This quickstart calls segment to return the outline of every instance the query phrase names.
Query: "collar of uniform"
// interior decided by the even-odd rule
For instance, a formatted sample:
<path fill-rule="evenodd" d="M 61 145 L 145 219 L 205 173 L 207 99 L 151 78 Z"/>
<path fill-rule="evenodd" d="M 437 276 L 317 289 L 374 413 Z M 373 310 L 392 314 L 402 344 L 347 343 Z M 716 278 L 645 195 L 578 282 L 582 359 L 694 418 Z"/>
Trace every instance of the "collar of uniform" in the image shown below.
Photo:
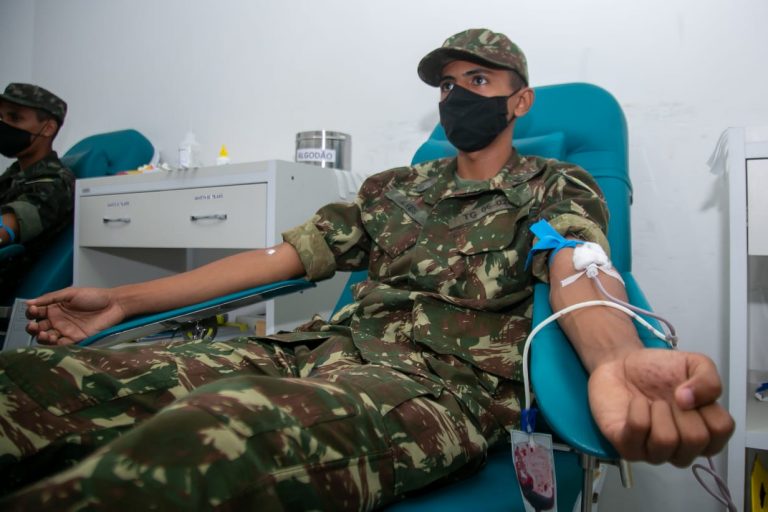
<path fill-rule="evenodd" d="M 457 158 L 452 158 L 434 178 L 434 182 L 424 192 L 423 198 L 427 204 L 433 205 L 443 198 L 454 196 L 464 196 L 476 194 L 492 190 L 499 190 L 503 192 L 511 203 L 517 206 L 524 204 L 530 199 L 529 194 L 521 194 L 516 186 L 529 180 L 542 170 L 536 163 L 536 159 L 521 157 L 513 147 L 512 154 L 499 172 L 492 178 L 458 189 L 455 178 L 457 167 Z"/>
<path fill-rule="evenodd" d="M 14 161 L 4 172 L 1 178 L 10 179 L 21 171 L 18 161 Z"/>
<path fill-rule="evenodd" d="M 502 171 L 490 180 L 490 188 L 502 191 L 510 202 L 514 205 L 519 207 L 529 202 L 533 198 L 529 186 L 521 186 L 543 171 L 544 167 L 541 163 L 541 159 L 534 157 L 518 156 L 514 165 L 510 165 L 511 161 Z"/>
<path fill-rule="evenodd" d="M 44 157 L 33 164 L 29 167 L 20 172 L 24 179 L 34 178 L 51 174 L 51 168 L 48 164 L 54 164 L 55 173 L 57 173 L 61 165 L 56 151 L 52 151 Z M 13 164 L 18 166 L 18 161 Z"/>
<path fill-rule="evenodd" d="M 456 183 L 454 178 L 457 168 L 457 158 L 454 157 L 448 160 L 438 161 L 443 163 L 442 167 L 429 179 L 421 184 L 415 191 L 419 192 L 423 192 L 423 197 L 426 204 L 433 205 L 437 203 L 440 199 L 449 195 L 456 189 Z"/>

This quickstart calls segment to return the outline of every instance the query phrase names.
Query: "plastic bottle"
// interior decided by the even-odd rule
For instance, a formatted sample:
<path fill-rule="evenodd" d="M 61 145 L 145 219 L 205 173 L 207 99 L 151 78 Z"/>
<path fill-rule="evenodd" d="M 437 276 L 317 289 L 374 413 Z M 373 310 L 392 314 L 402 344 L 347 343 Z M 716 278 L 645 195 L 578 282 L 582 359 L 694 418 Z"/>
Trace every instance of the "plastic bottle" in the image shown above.
<path fill-rule="evenodd" d="M 200 154 L 199 145 L 196 140 L 194 133 L 188 132 L 182 141 L 179 146 L 179 168 L 186 169 L 196 168 L 200 166 Z"/>
<path fill-rule="evenodd" d="M 230 160 L 227 149 L 225 145 L 222 145 L 217 158 L 216 159 L 216 165 L 225 165 L 230 163 Z"/>

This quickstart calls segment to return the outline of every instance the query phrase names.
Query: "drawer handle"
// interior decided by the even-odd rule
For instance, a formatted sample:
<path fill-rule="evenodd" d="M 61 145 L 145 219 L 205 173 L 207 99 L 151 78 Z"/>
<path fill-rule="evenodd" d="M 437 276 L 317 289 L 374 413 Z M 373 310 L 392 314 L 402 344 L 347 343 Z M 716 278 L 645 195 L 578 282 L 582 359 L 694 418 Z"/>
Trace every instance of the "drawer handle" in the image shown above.
<path fill-rule="evenodd" d="M 119 218 L 105 218 L 107 217 L 103 218 L 103 223 L 107 224 L 110 223 L 121 223 L 128 224 L 132 221 L 130 220 L 132 219 L 123 217 Z"/>
<path fill-rule="evenodd" d="M 190 218 L 191 221 L 208 220 L 227 220 L 227 214 L 211 214 L 209 215 L 191 215 Z"/>

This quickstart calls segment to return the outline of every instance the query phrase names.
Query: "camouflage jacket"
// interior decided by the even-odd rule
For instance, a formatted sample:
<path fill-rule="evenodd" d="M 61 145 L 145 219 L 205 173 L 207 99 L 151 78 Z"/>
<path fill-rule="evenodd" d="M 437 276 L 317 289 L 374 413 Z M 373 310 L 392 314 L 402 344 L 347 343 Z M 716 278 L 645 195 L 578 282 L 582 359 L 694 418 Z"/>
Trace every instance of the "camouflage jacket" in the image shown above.
<path fill-rule="evenodd" d="M 547 219 L 557 231 L 601 244 L 608 251 L 606 236 L 608 212 L 601 192 L 591 175 L 575 165 L 536 157 L 522 157 L 514 153 L 502 170 L 490 180 L 457 184 L 455 157 L 382 172 L 365 180 L 354 203 L 325 205 L 309 222 L 283 234 L 284 239 L 296 247 L 310 279 L 323 279 L 338 270 L 368 269 L 368 279 L 353 288 L 355 302 L 337 314 L 334 322 L 349 322 L 353 339 L 365 360 L 404 371 L 435 392 L 448 388 L 478 419 L 490 414 L 505 427 L 517 422 L 522 347 L 530 328 L 534 279 L 548 280 L 546 254 L 538 253 L 529 269 L 524 264 L 534 239 L 528 227 L 540 219 Z"/>
<path fill-rule="evenodd" d="M 23 171 L 16 161 L 0 177 L 0 209 L 1 213 L 14 212 L 20 227 L 16 241 L 25 245 L 32 241 L 36 247 L 41 247 L 64 227 L 72 222 L 74 203 L 73 191 L 75 178 L 71 171 L 62 164 L 55 152 L 51 152 L 46 157 Z"/>

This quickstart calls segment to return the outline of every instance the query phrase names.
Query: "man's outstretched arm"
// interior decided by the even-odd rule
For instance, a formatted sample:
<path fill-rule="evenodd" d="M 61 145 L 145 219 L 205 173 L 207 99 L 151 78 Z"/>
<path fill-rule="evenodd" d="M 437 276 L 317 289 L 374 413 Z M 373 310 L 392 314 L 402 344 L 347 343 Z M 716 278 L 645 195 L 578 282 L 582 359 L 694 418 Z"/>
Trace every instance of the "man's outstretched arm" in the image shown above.
<path fill-rule="evenodd" d="M 304 268 L 294 247 L 287 243 L 282 243 L 272 248 L 255 250 L 236 254 L 183 273 L 155 280 L 108 289 L 90 288 L 69 288 L 50 293 L 29 301 L 28 316 L 31 320 L 26 330 L 44 344 L 72 344 L 134 315 L 164 311 L 200 302 L 248 288 L 304 275 Z"/>
<path fill-rule="evenodd" d="M 589 399 L 592 413 L 601 431 L 623 457 L 629 460 L 642 460 L 653 463 L 670 462 L 678 466 L 689 466 L 697 456 L 715 454 L 721 450 L 733 432 L 734 422 L 728 412 L 716 402 L 721 392 L 721 381 L 714 363 L 706 356 L 696 353 L 644 348 L 629 316 L 615 309 L 598 306 L 574 311 L 562 317 L 559 322 L 589 374 Z M 563 288 L 559 282 L 575 273 L 572 261 L 573 249 L 567 248 L 557 252 L 550 265 L 551 301 L 553 310 L 557 311 L 576 303 L 605 298 L 590 279 L 583 277 Z M 626 293 L 620 281 L 601 274 L 599 278 L 609 294 L 626 301 Z"/>

